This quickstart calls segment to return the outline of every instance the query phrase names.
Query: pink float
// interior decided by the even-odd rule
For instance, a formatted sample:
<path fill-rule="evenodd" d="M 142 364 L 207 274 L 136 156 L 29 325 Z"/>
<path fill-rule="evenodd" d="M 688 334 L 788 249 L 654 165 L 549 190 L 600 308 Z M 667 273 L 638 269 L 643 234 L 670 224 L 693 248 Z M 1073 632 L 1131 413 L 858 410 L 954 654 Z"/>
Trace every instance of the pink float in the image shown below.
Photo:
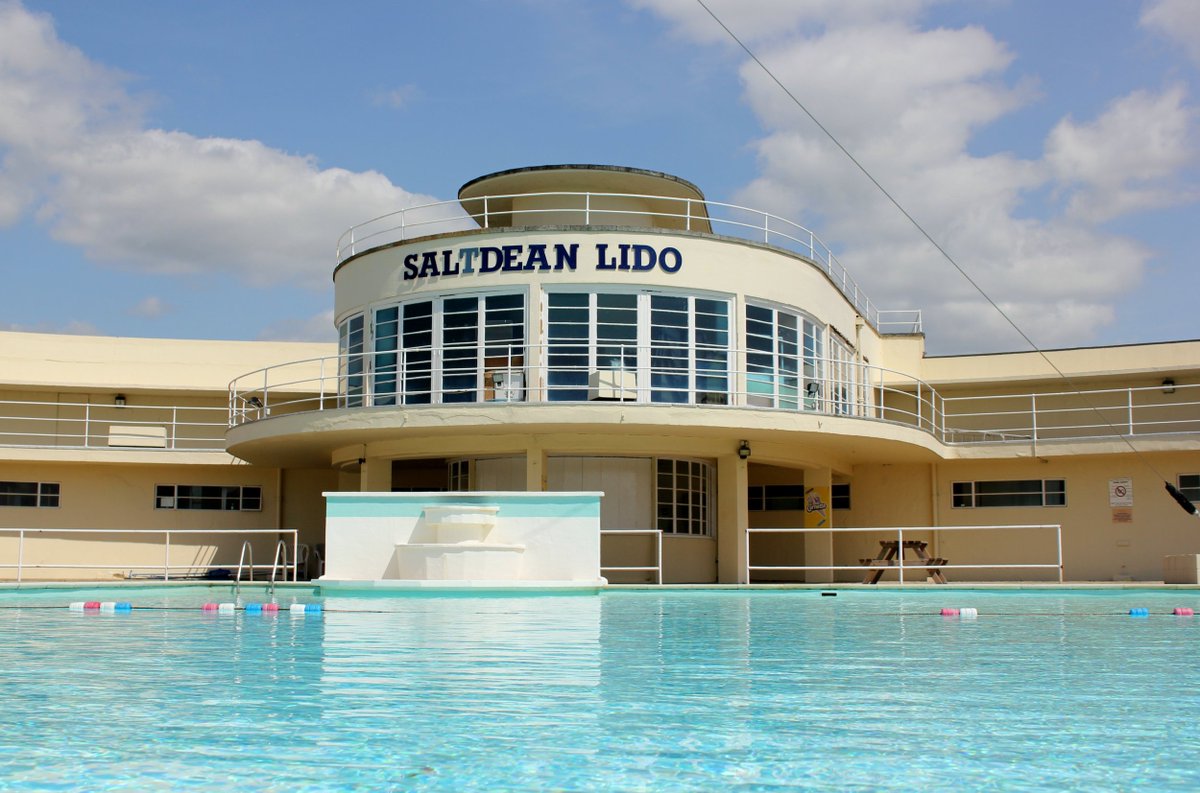
<path fill-rule="evenodd" d="M 941 616 L 959 616 L 960 612 L 958 608 L 942 608 L 940 612 Z"/>
<path fill-rule="evenodd" d="M 1194 616 L 1194 609 L 1187 607 L 1175 607 L 1172 613 L 1177 616 Z"/>

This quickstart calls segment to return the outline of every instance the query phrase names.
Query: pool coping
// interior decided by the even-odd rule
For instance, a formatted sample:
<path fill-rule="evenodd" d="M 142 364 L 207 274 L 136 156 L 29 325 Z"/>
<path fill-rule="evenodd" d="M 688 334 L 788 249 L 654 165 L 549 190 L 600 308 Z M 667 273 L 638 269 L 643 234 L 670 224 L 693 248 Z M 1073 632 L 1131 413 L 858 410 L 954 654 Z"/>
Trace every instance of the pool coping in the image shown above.
<path fill-rule="evenodd" d="M 1120 582 L 1102 581 L 1049 582 L 951 582 L 947 584 L 882 582 L 874 585 L 857 582 L 819 583 L 695 584 L 608 584 L 594 582 L 430 581 L 354 581 L 248 582 L 197 580 L 142 580 L 132 581 L 48 581 L 0 582 L 0 592 L 71 590 L 119 590 L 152 588 L 173 589 L 217 589 L 224 591 L 236 586 L 256 593 L 274 587 L 274 591 L 287 592 L 307 591 L 317 594 L 427 594 L 431 595 L 470 592 L 487 593 L 508 592 L 514 594 L 598 594 L 604 592 L 777 591 L 915 592 L 988 591 L 1200 591 L 1200 584 L 1169 584 L 1159 581 Z"/>

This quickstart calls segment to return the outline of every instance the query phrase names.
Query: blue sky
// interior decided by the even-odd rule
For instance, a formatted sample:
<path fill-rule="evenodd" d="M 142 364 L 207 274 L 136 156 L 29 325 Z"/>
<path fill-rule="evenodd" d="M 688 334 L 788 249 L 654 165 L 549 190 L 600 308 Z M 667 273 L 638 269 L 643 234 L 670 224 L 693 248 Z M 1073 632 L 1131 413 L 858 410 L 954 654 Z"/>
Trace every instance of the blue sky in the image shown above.
<path fill-rule="evenodd" d="M 931 353 L 1023 348 L 1023 344 L 692 0 L 373 2 L 28 2 L 0 1 L 0 244 L 6 287 L 0 294 L 0 329 L 169 337 L 331 339 L 333 245 L 345 226 L 409 204 L 452 199 L 461 183 L 487 172 L 524 165 L 575 162 L 628 165 L 670 172 L 698 184 L 711 199 L 743 204 L 789 217 L 816 230 L 879 306 L 924 309 Z M 1196 98 L 1200 52 L 1200 4 L 1186 0 L 1022 0 L 961 3 L 908 0 L 707 0 L 709 5 L 1042 347 L 1199 338 L 1194 306 L 1200 290 Z"/>

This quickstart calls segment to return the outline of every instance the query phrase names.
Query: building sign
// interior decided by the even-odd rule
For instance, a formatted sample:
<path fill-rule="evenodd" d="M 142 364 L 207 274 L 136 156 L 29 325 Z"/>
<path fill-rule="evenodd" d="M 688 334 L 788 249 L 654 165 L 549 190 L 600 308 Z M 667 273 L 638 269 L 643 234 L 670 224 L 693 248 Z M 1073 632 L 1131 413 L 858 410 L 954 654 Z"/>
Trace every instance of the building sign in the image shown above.
<path fill-rule="evenodd" d="M 567 244 L 534 244 L 464 247 L 410 253 L 404 256 L 404 281 L 426 278 L 513 272 L 548 272 L 575 271 L 581 267 L 597 271 L 628 272 L 649 272 L 656 269 L 669 274 L 677 273 L 683 265 L 682 253 L 672 246 L 657 247 L 643 244 L 623 243 L 618 244 L 598 243 L 586 248 L 577 243 Z"/>
<path fill-rule="evenodd" d="M 1109 481 L 1109 495 L 1110 507 L 1133 507 L 1133 494 L 1132 481 L 1129 477 L 1128 478 L 1114 479 Z"/>

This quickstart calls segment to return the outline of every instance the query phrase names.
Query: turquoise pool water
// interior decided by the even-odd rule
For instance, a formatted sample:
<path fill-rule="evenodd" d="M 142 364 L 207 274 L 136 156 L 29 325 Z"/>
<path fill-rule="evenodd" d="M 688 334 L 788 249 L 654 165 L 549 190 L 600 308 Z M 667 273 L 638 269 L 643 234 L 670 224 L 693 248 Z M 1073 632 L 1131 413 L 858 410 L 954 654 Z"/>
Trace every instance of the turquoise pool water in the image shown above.
<path fill-rule="evenodd" d="M 277 599 L 323 602 L 320 617 L 201 614 L 199 603 L 229 598 L 211 590 L 138 591 L 94 598 L 131 600 L 137 608 L 130 614 L 77 613 L 62 607 L 85 594 L 36 591 L 0 595 L 0 790 L 232 790 L 253 791 L 423 790 L 1200 790 L 1200 617 L 1171 617 L 1174 606 L 1200 608 L 1200 592 L 997 593 L 960 591 L 850 592 L 616 592 L 597 596 L 455 597 L 314 597 L 305 592 Z M 937 616 L 943 606 L 978 608 L 974 622 Z M 1150 618 L 1130 618 L 1131 607 L 1147 607 Z"/>

